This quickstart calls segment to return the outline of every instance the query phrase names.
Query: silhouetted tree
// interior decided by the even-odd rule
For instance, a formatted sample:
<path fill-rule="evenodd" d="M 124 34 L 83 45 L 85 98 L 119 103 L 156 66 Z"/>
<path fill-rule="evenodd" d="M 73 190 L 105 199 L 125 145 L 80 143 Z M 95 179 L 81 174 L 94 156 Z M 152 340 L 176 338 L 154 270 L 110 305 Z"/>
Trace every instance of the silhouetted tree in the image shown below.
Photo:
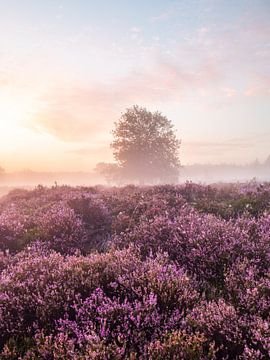
<path fill-rule="evenodd" d="M 143 108 L 136 105 L 128 109 L 115 124 L 115 128 L 113 132 L 114 139 L 111 145 L 114 153 L 114 157 L 118 166 L 119 175 L 127 181 L 136 181 L 140 183 L 152 183 L 161 182 L 168 183 L 177 182 L 180 167 L 180 163 L 178 153 L 180 145 L 180 141 L 176 137 L 175 131 L 171 122 L 159 112 L 152 113 Z"/>
<path fill-rule="evenodd" d="M 264 165 L 266 166 L 270 166 L 270 154 L 266 160 L 265 159 Z"/>
<path fill-rule="evenodd" d="M 110 183 L 117 182 L 119 177 L 119 169 L 117 164 L 101 162 L 97 164 L 95 168 L 95 171 L 104 177 L 106 181 L 110 184 Z"/>

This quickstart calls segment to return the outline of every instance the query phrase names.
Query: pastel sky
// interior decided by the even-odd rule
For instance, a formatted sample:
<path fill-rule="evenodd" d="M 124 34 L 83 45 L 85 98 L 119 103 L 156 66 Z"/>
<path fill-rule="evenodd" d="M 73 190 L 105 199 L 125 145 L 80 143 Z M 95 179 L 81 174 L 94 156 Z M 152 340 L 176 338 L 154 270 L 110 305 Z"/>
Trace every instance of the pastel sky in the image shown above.
<path fill-rule="evenodd" d="M 183 164 L 198 163 L 247 163 L 257 159 L 264 161 L 270 153 L 270 1 L 262 0 L 84 0 L 0 0 L 0 165 L 9 171 L 29 168 L 38 171 L 89 171 L 100 161 L 112 161 L 110 146 L 113 124 L 127 107 L 137 104 L 152 110 L 159 110 L 173 122 L 182 141 L 180 157 Z"/>

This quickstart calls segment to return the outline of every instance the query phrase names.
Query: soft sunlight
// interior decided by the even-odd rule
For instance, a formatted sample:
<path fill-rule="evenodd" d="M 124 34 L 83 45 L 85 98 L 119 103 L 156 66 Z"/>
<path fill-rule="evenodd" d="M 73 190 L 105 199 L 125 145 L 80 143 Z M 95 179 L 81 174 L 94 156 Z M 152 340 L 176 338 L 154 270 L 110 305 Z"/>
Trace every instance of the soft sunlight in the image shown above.
<path fill-rule="evenodd" d="M 19 94 L 11 91 L 2 92 L 0 90 L 0 149 L 2 164 L 7 170 L 25 168 L 33 163 L 33 158 L 37 152 L 38 147 L 34 152 L 32 147 L 41 145 L 40 139 L 34 131 L 28 127 L 37 105 L 31 97 L 25 94 Z M 27 164 L 24 164 L 26 158 L 28 159 Z"/>
<path fill-rule="evenodd" d="M 104 142 L 103 138 L 108 138 L 114 123 L 126 109 L 135 104 L 145 107 L 152 111 L 159 110 L 172 121 L 182 142 L 181 151 L 181 164 L 199 164 L 234 163 L 240 165 L 257 161 L 264 162 L 269 154 L 270 131 L 269 72 L 269 1 L 256 1 L 236 0 L 234 7 L 227 1 L 182 1 L 154 0 L 134 2 L 126 1 L 109 2 L 104 0 L 26 1 L 0 1 L 0 41 L 1 45 L 0 64 L 0 164 L 7 169 L 16 168 L 9 151 L 14 152 L 14 159 L 25 154 L 17 169 L 30 168 L 35 171 L 41 168 L 33 163 L 32 156 L 36 149 L 30 151 L 29 144 L 35 144 L 37 135 L 44 138 L 38 145 L 45 157 L 40 158 L 38 164 L 50 164 L 48 171 L 52 171 L 54 161 L 67 171 L 92 171 L 98 162 L 108 162 L 111 158 L 110 141 Z M 55 145 L 53 157 L 49 162 L 48 155 L 52 140 Z"/>
<path fill-rule="evenodd" d="M 140 0 L 136 1 L 82 0 L 0 0 L 0 359 L 133 360 L 237 360 L 270 359 L 270 284 L 269 280 L 270 248 L 270 0 Z"/>
<path fill-rule="evenodd" d="M 0 93 L 0 121 L 1 133 L 5 134 L 10 131 L 16 131 L 18 127 L 22 125 L 26 122 L 30 115 L 34 105 L 32 101 L 28 99 L 23 96 L 15 95 L 12 93 Z"/>

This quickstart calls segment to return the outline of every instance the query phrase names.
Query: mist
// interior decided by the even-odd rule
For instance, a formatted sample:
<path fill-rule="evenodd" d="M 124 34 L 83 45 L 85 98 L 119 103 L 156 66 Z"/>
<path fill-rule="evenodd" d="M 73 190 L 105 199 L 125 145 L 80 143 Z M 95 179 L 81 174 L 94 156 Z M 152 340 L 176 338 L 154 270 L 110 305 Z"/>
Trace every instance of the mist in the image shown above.
<path fill-rule="evenodd" d="M 253 180 L 260 182 L 270 181 L 270 156 L 267 160 L 261 163 L 256 160 L 249 164 L 235 165 L 237 164 L 196 164 L 182 165 L 178 179 L 178 184 L 182 184 L 188 181 L 196 183 L 208 184 L 223 183 L 246 182 Z M 0 196 L 7 194 L 11 190 L 15 188 L 33 189 L 38 185 L 48 186 L 49 187 L 57 185 L 84 186 L 90 186 L 101 185 L 106 186 L 110 185 L 115 186 L 135 183 L 131 181 L 128 182 L 123 179 L 119 182 L 107 181 L 102 175 L 95 171 L 83 172 L 40 172 L 28 170 L 14 172 L 2 172 L 0 176 Z"/>

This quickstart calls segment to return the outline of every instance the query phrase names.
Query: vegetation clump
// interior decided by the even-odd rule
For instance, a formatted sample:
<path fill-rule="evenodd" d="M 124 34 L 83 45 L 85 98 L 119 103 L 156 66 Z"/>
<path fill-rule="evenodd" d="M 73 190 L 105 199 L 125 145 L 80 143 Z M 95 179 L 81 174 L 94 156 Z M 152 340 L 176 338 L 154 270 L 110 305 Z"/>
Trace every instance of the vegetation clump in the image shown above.
<path fill-rule="evenodd" d="M 270 259 L 270 185 L 266 183 L 224 186 L 205 186 L 188 183 L 184 185 L 106 188 L 39 187 L 32 191 L 13 192 L 0 200 L 0 359 L 58 359 L 130 359 L 173 359 L 270 359 L 270 275 L 269 271 Z"/>

